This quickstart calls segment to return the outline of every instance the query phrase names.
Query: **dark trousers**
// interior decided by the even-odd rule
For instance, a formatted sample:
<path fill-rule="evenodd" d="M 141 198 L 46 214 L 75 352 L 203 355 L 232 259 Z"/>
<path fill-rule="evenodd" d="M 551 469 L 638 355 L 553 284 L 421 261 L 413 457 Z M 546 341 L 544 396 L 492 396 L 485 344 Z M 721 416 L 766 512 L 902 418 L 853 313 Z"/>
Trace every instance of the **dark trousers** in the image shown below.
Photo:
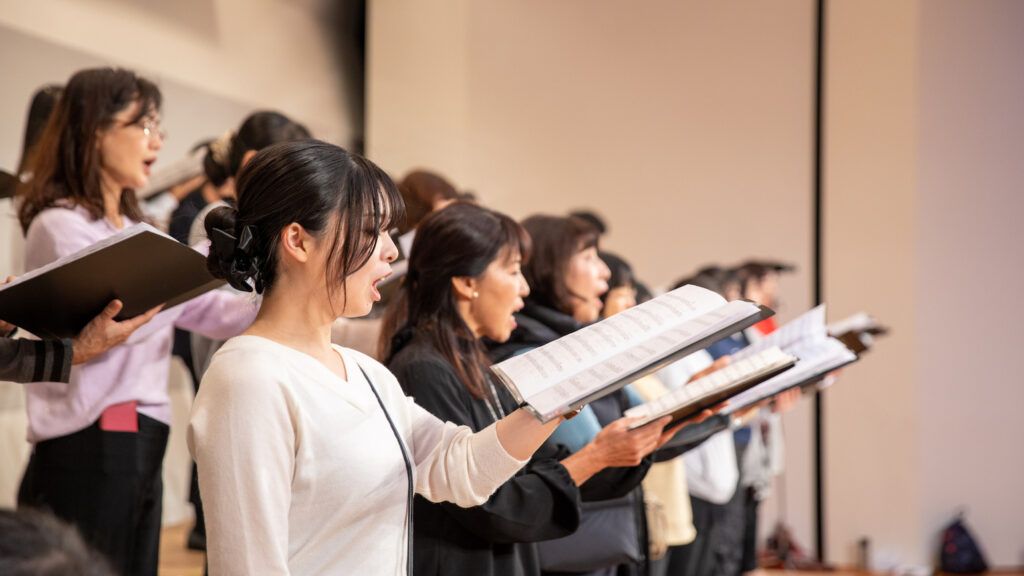
<path fill-rule="evenodd" d="M 139 414 L 139 433 L 101 431 L 96 423 L 85 429 L 69 435 L 36 443 L 19 491 L 19 506 L 46 509 L 76 526 L 88 543 L 106 555 L 119 575 L 152 576 L 157 575 L 162 504 L 162 488 L 161 469 L 169 432 L 169 426 Z"/>
<path fill-rule="evenodd" d="M 743 540 L 743 552 L 741 568 L 742 572 L 747 572 L 758 569 L 759 565 L 757 550 L 758 518 L 758 513 L 760 502 L 757 497 L 756 490 L 751 487 L 746 488 L 745 515 L 745 528 Z"/>
<path fill-rule="evenodd" d="M 718 561 L 718 534 L 716 527 L 720 524 L 724 510 L 724 506 L 715 504 L 699 498 L 691 496 L 691 503 L 693 523 L 697 533 L 695 540 L 687 545 L 669 547 L 669 553 L 667 575 L 672 576 L 712 576 L 716 573 Z"/>
<path fill-rule="evenodd" d="M 723 511 L 721 520 L 716 527 L 716 548 L 717 564 L 714 576 L 740 576 L 742 572 L 743 550 L 746 527 L 747 501 L 747 489 L 742 486 L 737 486 L 735 493 L 728 503 L 723 506 Z"/>

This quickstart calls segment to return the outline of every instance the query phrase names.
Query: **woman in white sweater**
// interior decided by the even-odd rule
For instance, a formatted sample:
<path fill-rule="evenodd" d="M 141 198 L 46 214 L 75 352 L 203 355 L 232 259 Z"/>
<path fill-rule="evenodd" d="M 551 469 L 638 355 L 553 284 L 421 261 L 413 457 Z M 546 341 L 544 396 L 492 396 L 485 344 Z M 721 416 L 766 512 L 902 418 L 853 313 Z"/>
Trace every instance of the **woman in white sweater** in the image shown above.
<path fill-rule="evenodd" d="M 210 271 L 238 288 L 264 294 L 260 313 L 250 329 L 227 342 L 213 358 L 193 407 L 188 442 L 197 463 L 207 522 L 209 567 L 212 574 L 407 574 L 412 491 L 434 501 L 451 501 L 466 507 L 480 504 L 524 464 L 560 422 L 542 424 L 521 409 L 479 432 L 440 421 L 407 398 L 390 372 L 368 356 L 330 344 L 330 327 L 335 318 L 364 316 L 380 297 L 376 285 L 388 275 L 397 251 L 386 232 L 402 214 L 399 192 L 384 172 L 367 160 L 326 143 L 309 140 L 269 146 L 254 157 L 238 177 L 238 208 L 220 207 L 205 220 L 212 243 L 209 260 Z"/>

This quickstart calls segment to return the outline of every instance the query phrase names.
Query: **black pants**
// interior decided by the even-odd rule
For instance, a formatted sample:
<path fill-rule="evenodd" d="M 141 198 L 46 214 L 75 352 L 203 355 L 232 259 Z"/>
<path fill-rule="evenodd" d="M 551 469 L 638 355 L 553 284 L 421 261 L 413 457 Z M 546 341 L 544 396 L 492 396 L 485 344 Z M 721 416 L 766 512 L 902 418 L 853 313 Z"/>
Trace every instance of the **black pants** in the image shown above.
<path fill-rule="evenodd" d="M 36 443 L 19 491 L 19 506 L 46 509 L 76 526 L 88 543 L 106 555 L 119 574 L 137 576 L 153 576 L 157 575 L 162 505 L 162 488 L 161 469 L 169 432 L 169 426 L 139 414 L 139 433 L 101 431 L 96 423 L 85 429 L 69 435 Z"/>
<path fill-rule="evenodd" d="M 668 576 L 713 576 L 718 568 L 718 558 L 716 552 L 718 548 L 718 532 L 716 528 L 721 522 L 724 511 L 724 505 L 714 504 L 703 499 L 691 496 L 692 519 L 697 535 L 692 543 L 681 546 L 674 546 L 669 548 L 669 563 L 667 572 Z"/>
<path fill-rule="evenodd" d="M 745 515 L 745 528 L 743 540 L 743 551 L 741 569 L 743 573 L 758 569 L 759 565 L 757 550 L 758 524 L 758 513 L 760 502 L 757 497 L 756 490 L 751 487 L 746 488 Z"/>

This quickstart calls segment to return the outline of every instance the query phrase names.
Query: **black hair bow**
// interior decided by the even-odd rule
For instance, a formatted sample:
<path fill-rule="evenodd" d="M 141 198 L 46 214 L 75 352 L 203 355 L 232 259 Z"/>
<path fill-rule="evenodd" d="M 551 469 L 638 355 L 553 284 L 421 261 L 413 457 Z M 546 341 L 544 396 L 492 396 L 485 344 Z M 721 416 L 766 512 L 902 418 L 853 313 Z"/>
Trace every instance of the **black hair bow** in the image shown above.
<path fill-rule="evenodd" d="M 238 290 L 248 292 L 253 291 L 254 286 L 257 293 L 262 293 L 263 285 L 260 270 L 260 261 L 258 257 L 253 255 L 255 238 L 253 225 L 245 225 L 239 238 L 220 228 L 213 228 L 211 239 L 212 247 L 223 260 L 226 279 L 231 286 Z M 254 282 L 251 286 L 248 281 L 251 277 Z"/>

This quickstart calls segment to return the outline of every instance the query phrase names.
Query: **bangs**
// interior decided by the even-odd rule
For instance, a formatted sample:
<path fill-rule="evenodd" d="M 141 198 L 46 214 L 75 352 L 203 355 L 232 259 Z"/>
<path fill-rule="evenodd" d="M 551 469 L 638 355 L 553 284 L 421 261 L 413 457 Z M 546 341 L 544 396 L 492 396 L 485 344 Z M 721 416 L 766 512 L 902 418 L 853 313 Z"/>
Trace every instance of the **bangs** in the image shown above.
<path fill-rule="evenodd" d="M 380 232 L 387 232 L 405 221 L 405 206 L 397 186 L 385 172 L 367 159 L 352 154 L 347 160 L 351 163 L 346 181 L 342 183 L 335 237 L 341 239 L 332 246 L 328 256 L 333 276 L 341 281 L 367 263 L 377 246 Z"/>
<path fill-rule="evenodd" d="M 162 94 L 156 85 L 152 82 L 144 78 L 136 77 L 134 94 L 133 92 L 129 102 L 139 102 L 139 111 L 129 122 L 129 124 L 137 123 L 147 116 L 160 111 L 162 104 Z"/>
<path fill-rule="evenodd" d="M 532 247 L 530 237 L 526 230 L 518 223 L 509 217 L 499 213 L 499 219 L 501 231 L 502 245 L 502 250 L 507 252 L 507 257 L 511 258 L 515 254 L 519 255 L 522 263 L 525 264 L 529 259 Z"/>
<path fill-rule="evenodd" d="M 580 252 L 590 248 L 599 249 L 599 240 L 600 234 L 599 230 L 586 220 L 575 216 L 570 216 L 567 220 L 569 234 L 573 241 L 575 248 L 574 252 Z"/>

